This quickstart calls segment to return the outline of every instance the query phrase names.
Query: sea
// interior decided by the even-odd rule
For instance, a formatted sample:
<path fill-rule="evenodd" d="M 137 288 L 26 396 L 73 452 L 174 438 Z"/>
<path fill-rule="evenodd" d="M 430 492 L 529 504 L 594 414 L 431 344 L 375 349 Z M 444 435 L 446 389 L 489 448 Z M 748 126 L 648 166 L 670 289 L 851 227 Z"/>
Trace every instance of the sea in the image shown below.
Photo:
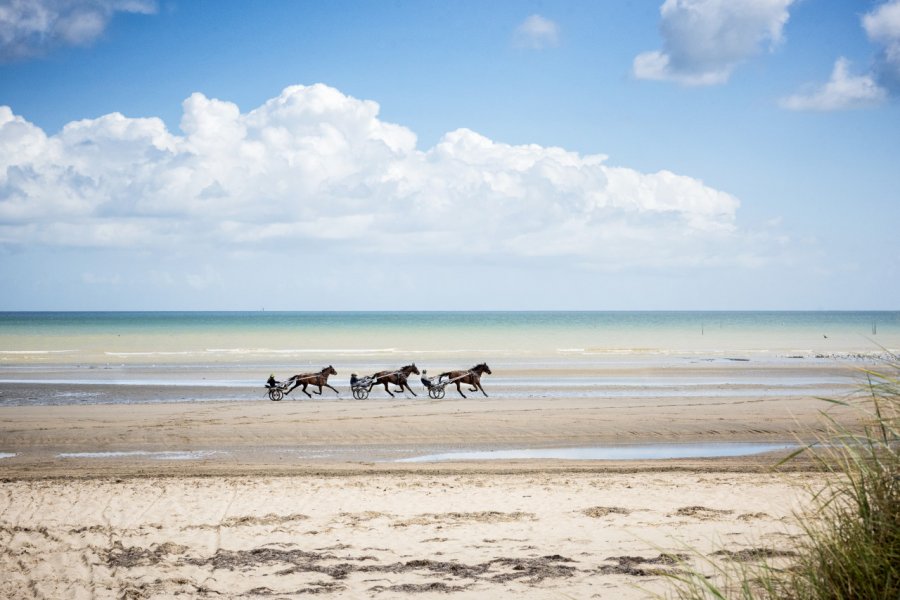
<path fill-rule="evenodd" d="M 349 400 L 349 377 L 414 364 L 430 376 L 452 369 L 466 369 L 478 363 L 488 363 L 493 373 L 482 380 L 489 393 L 500 398 L 547 397 L 562 393 L 590 397 L 692 394 L 827 394 L 845 383 L 798 366 L 862 364 L 875 366 L 900 352 L 900 311 L 630 312 L 252 312 L 0 312 L 0 405 L 155 402 L 266 401 L 261 385 L 271 373 L 281 380 L 332 365 L 338 373 L 331 381 L 343 394 L 324 394 L 316 400 Z"/>

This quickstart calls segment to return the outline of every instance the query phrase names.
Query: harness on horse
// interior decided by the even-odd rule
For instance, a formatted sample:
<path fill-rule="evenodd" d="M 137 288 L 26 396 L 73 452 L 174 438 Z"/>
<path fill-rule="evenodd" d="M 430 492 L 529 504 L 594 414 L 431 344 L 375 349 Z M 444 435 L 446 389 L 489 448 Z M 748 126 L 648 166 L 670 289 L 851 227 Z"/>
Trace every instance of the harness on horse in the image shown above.
<path fill-rule="evenodd" d="M 355 374 L 351 374 L 350 386 L 353 397 L 357 399 L 366 399 L 372 387 L 376 384 L 379 379 L 386 378 L 399 375 L 401 379 L 401 384 L 406 382 L 408 375 L 402 369 L 393 372 L 387 373 L 378 377 L 374 375 L 358 378 Z"/>
<path fill-rule="evenodd" d="M 452 379 L 449 379 L 443 382 L 445 385 L 456 381 L 464 378 L 470 375 L 478 375 L 475 371 L 469 368 L 464 374 Z M 441 381 L 440 377 L 444 376 L 442 374 L 438 379 L 439 383 Z"/>
<path fill-rule="evenodd" d="M 472 375 L 477 376 L 477 373 L 471 369 L 469 369 L 463 374 L 451 379 L 443 380 L 441 378 L 443 374 L 438 376 L 437 380 L 430 378 L 422 377 L 421 381 L 425 385 L 428 390 L 428 395 L 433 399 L 442 399 L 445 395 L 445 388 L 446 386 Z"/>

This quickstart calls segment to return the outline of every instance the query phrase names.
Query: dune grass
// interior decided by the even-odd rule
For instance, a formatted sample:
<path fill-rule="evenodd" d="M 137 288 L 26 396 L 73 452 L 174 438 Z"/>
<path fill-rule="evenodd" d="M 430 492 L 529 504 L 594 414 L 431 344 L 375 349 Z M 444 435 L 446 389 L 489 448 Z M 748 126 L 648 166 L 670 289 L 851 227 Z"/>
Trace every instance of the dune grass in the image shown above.
<path fill-rule="evenodd" d="M 727 566 L 708 560 L 722 585 L 693 569 L 675 576 L 674 595 L 678 598 L 696 600 L 713 598 L 825 600 L 900 599 L 900 378 L 900 361 L 895 358 L 878 371 L 864 371 L 866 382 L 857 396 L 844 400 L 824 400 L 829 403 L 858 410 L 859 426 L 851 428 L 840 423 L 823 411 L 828 433 L 817 442 L 796 452 L 781 462 L 779 466 L 803 453 L 811 455 L 829 475 L 822 488 L 814 491 L 811 510 L 798 518 L 804 534 L 796 549 L 796 557 L 786 563 L 766 561 L 752 565 Z"/>

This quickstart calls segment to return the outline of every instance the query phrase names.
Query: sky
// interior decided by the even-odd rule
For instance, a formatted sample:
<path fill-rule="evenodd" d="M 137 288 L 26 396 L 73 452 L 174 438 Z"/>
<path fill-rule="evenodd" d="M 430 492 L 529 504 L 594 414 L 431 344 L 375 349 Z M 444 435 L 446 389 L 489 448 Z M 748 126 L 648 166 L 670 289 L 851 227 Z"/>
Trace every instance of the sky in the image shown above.
<path fill-rule="evenodd" d="M 898 310 L 900 284 L 900 0 L 759 0 L 451 1 L 0 0 L 0 310 Z"/>

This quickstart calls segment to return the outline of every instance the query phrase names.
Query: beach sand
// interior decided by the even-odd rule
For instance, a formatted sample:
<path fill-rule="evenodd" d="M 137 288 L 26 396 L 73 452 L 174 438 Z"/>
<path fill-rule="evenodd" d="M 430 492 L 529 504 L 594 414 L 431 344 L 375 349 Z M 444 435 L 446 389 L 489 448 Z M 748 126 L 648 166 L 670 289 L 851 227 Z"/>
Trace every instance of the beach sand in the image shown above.
<path fill-rule="evenodd" d="M 792 463 L 789 470 L 772 471 L 778 453 L 732 458 L 624 461 L 525 460 L 408 463 L 395 461 L 444 451 L 561 448 L 647 443 L 774 442 L 809 440 L 822 427 L 823 402 L 805 394 L 765 394 L 751 389 L 718 393 L 595 397 L 559 394 L 552 397 L 484 398 L 387 398 L 374 392 L 368 400 L 292 397 L 281 402 L 232 401 L 0 407 L 0 522 L 0 598 L 152 598 L 191 597 L 298 598 L 314 595 L 354 598 L 643 598 L 666 589 L 665 573 L 684 568 L 673 555 L 710 572 L 700 556 L 736 565 L 762 547 L 788 554 L 799 531 L 792 514 L 808 505 L 808 492 L 824 479 L 805 462 Z M 837 411 L 836 419 L 850 419 L 848 411 Z M 152 385 L 140 392 L 154 398 Z"/>
<path fill-rule="evenodd" d="M 666 588 L 664 573 L 684 568 L 673 555 L 698 553 L 731 562 L 745 560 L 761 547 L 787 553 L 798 531 L 790 512 L 803 506 L 804 490 L 818 475 L 695 471 L 618 473 L 546 471 L 490 472 L 462 469 L 455 473 L 371 472 L 366 474 L 221 477 L 148 477 L 6 481 L 0 489 L 0 571 L 0 596 L 7 598 L 160 598 L 183 597 L 298 598 L 313 594 L 328 597 L 369 598 L 642 598 Z M 687 561 L 705 569 L 695 558 Z"/>

